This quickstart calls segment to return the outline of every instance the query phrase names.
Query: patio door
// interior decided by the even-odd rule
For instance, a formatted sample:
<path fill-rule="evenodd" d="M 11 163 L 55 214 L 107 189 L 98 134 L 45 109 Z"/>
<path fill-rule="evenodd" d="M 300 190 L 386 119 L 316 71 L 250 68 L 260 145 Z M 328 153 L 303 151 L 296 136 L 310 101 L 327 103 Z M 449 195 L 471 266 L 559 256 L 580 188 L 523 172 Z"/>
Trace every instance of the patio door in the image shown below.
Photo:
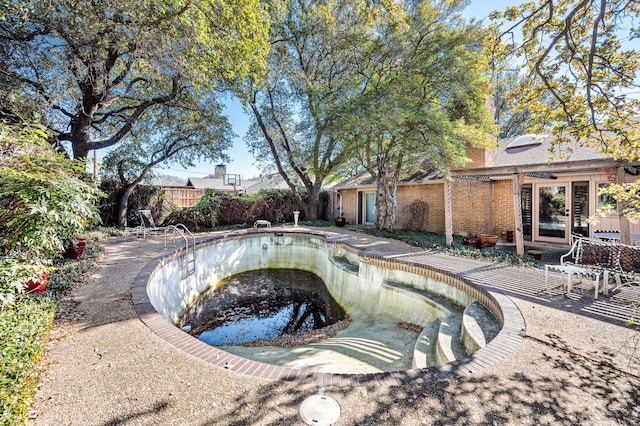
<path fill-rule="evenodd" d="M 540 184 L 536 186 L 536 203 L 538 207 L 534 230 L 535 240 L 542 241 L 564 243 L 568 243 L 570 235 L 570 218 L 568 185 L 564 184 L 556 184 L 552 185 Z"/>
<path fill-rule="evenodd" d="M 370 225 L 374 223 L 375 219 L 375 193 L 371 192 L 367 192 L 365 195 L 366 202 L 365 203 L 365 223 Z"/>
<path fill-rule="evenodd" d="M 357 224 L 370 225 L 374 224 L 375 218 L 375 192 L 358 191 L 358 215 Z"/>

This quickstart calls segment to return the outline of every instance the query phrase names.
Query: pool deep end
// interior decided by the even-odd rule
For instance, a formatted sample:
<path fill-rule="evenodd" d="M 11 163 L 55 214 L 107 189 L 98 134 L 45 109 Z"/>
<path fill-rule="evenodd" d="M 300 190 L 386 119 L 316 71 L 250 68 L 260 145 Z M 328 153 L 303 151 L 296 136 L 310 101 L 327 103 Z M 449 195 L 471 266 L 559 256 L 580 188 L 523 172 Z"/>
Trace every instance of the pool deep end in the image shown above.
<path fill-rule="evenodd" d="M 183 249 L 146 265 L 137 278 L 132 291 L 135 307 L 142 320 L 157 333 L 175 345 L 199 357 L 222 367 L 273 379 L 352 385 L 379 384 L 395 385 L 410 382 L 441 380 L 482 370 L 510 354 L 522 340 L 524 321 L 514 304 L 500 292 L 449 273 L 441 271 L 407 260 L 387 259 L 381 256 L 359 252 L 343 243 L 327 241 L 323 235 L 298 232 L 257 232 L 229 234 L 213 238 L 199 244 L 196 254 L 196 273 L 187 275 L 187 260 Z M 424 290 L 441 295 L 467 308 L 475 306 L 476 299 L 489 309 L 502 328 L 496 337 L 487 344 L 477 334 L 476 323 L 462 331 L 462 339 L 471 350 L 480 341 L 479 349 L 473 354 L 441 366 L 424 368 L 420 360 L 414 360 L 414 366 L 419 369 L 362 375 L 356 374 L 316 374 L 282 366 L 272 366 L 233 355 L 212 347 L 204 348 L 203 343 L 174 327 L 175 332 L 161 325 L 158 313 L 167 321 L 175 324 L 184 308 L 202 292 L 220 280 L 241 272 L 266 268 L 288 268 L 305 270 L 314 273 L 323 279 L 336 300 L 350 312 L 369 311 L 373 308 L 397 315 L 399 321 L 417 324 L 427 323 L 434 314 L 434 309 L 424 309 L 426 301 L 420 301 L 420 291 Z M 423 308 L 405 310 L 409 302 Z M 416 350 L 419 356 L 420 348 L 418 340 Z M 469 322 L 465 316 L 462 326 Z"/>

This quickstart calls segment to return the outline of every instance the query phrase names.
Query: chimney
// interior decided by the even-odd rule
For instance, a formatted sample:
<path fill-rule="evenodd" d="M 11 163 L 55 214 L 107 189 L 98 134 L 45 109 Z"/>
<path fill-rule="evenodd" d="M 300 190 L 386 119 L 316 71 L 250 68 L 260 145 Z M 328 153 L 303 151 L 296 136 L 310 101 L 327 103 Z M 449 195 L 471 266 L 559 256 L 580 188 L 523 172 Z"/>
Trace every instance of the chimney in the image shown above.
<path fill-rule="evenodd" d="M 223 179 L 225 174 L 226 174 L 226 165 L 222 164 L 220 164 L 215 166 L 214 178 L 217 179 Z"/>

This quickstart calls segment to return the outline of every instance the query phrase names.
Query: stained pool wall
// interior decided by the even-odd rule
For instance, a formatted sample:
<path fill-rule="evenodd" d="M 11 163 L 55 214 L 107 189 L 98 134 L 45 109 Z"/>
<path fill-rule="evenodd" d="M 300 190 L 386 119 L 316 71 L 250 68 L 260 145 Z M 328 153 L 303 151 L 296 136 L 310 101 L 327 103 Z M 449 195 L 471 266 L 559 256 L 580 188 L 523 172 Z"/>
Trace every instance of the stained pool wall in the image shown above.
<path fill-rule="evenodd" d="M 199 245 L 195 253 L 195 273 L 188 274 L 188 263 L 193 253 L 186 256 L 184 252 L 164 259 L 162 267 L 154 269 L 147 286 L 147 292 L 150 302 L 159 313 L 172 323 L 176 323 L 184 309 L 200 294 L 224 279 L 239 273 L 258 269 L 275 268 L 298 269 L 314 273 L 324 281 L 333 297 L 351 315 L 384 313 L 395 316 L 398 320 L 421 324 L 446 316 L 447 312 L 418 293 L 422 290 L 445 297 L 456 304 L 464 307 L 476 300 L 466 289 L 462 281 L 453 285 L 444 284 L 429 270 L 405 268 L 394 269 L 394 262 L 375 257 L 361 256 L 354 250 L 340 243 L 328 241 L 322 236 L 295 232 L 291 233 L 262 232 L 258 233 L 217 238 Z M 500 323 L 501 314 L 494 312 Z M 492 306 L 480 300 L 493 311 Z M 454 278 L 446 277 L 449 282 Z"/>

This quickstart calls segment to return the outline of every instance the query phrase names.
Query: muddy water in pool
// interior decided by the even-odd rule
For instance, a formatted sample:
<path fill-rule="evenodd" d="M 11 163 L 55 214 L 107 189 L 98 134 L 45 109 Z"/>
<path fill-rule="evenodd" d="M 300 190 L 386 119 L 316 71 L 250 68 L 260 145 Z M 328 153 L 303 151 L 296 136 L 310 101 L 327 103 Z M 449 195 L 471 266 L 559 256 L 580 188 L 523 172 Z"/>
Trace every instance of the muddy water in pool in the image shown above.
<path fill-rule="evenodd" d="M 297 336 L 321 329 L 345 319 L 345 313 L 329 294 L 322 280 L 314 274 L 305 271 L 284 269 L 273 269 L 246 272 L 236 275 L 218 283 L 215 287 L 204 293 L 186 310 L 180 321 L 181 328 L 190 327 L 190 333 L 206 343 L 214 345 L 237 345 L 255 341 L 276 339 L 285 336 Z"/>

